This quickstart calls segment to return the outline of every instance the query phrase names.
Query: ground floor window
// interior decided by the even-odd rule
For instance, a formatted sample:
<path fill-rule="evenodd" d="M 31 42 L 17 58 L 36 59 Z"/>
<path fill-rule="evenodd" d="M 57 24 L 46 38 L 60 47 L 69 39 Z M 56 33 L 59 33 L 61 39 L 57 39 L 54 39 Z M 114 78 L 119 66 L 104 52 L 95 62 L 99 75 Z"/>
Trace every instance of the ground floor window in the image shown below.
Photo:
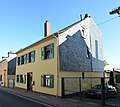
<path fill-rule="evenodd" d="M 2 81 L 2 75 L 0 75 L 0 81 Z"/>
<path fill-rule="evenodd" d="M 23 75 L 20 75 L 20 83 L 23 83 Z"/>
<path fill-rule="evenodd" d="M 54 88 L 54 75 L 41 75 L 41 86 L 46 87 Z"/>
<path fill-rule="evenodd" d="M 26 75 L 24 73 L 23 78 L 23 83 L 26 83 Z"/>
<path fill-rule="evenodd" d="M 21 75 L 17 75 L 16 78 L 16 82 L 25 83 L 26 83 L 26 74 L 19 74 Z"/>

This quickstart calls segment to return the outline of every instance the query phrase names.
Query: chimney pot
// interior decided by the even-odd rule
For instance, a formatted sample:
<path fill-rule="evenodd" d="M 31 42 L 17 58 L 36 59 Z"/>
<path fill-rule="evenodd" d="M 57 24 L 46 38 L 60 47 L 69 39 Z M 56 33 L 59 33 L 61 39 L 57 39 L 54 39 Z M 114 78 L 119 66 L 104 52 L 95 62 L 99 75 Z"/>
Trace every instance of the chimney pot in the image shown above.
<path fill-rule="evenodd" d="M 84 19 L 88 17 L 89 17 L 88 14 L 85 14 Z"/>

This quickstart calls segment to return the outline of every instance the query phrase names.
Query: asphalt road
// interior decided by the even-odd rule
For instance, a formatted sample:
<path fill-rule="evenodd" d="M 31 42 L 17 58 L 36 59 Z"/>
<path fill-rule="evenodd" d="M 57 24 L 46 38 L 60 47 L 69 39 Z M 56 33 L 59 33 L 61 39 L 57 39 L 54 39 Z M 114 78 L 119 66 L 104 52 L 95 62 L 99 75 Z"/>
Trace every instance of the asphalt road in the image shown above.
<path fill-rule="evenodd" d="M 6 92 L 0 90 L 0 107 L 52 107 L 48 105 L 41 102 L 37 101 L 27 98 L 21 96 L 17 96 Z"/>

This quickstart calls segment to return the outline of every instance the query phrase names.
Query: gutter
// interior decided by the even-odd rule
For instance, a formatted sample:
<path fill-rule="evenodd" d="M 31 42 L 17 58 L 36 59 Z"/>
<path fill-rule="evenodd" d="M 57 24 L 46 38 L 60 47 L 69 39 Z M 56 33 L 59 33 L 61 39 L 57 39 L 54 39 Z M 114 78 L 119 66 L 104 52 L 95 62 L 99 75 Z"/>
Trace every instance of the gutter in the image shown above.
<path fill-rule="evenodd" d="M 57 34 L 52 36 L 56 38 L 56 65 L 57 63 L 56 70 L 56 81 L 57 79 L 56 84 L 56 98 L 58 98 L 58 89 L 59 85 L 57 84 L 59 84 L 59 80 L 58 67 L 58 52 L 59 54 L 58 50 L 59 42 L 58 33 L 54 33 Z"/>

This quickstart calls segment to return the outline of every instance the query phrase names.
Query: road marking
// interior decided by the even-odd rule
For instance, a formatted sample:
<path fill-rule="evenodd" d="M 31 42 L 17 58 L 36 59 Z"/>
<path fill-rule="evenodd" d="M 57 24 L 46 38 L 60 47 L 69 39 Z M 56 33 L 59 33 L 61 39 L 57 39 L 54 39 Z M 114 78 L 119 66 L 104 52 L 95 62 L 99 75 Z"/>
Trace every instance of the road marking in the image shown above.
<path fill-rule="evenodd" d="M 90 102 L 86 102 L 86 104 L 95 105 L 99 105 L 96 103 Z"/>
<path fill-rule="evenodd" d="M 48 98 L 46 96 L 40 95 L 41 98 Z"/>

